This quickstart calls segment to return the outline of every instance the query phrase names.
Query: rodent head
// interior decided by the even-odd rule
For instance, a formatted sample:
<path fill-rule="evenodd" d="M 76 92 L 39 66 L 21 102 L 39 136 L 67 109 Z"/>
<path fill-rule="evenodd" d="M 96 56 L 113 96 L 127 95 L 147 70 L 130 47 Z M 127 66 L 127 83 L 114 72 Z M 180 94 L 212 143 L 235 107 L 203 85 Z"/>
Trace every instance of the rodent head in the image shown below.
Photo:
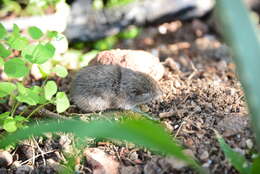
<path fill-rule="evenodd" d="M 121 90 L 125 91 L 125 95 L 128 103 L 130 103 L 134 106 L 152 101 L 152 100 L 156 99 L 162 95 L 162 91 L 159 86 L 157 82 L 151 77 L 150 76 L 140 72 L 135 72 L 130 70 L 128 71 L 127 69 L 123 68 L 122 70 L 122 74 L 125 78 L 122 77 L 121 86 Z"/>

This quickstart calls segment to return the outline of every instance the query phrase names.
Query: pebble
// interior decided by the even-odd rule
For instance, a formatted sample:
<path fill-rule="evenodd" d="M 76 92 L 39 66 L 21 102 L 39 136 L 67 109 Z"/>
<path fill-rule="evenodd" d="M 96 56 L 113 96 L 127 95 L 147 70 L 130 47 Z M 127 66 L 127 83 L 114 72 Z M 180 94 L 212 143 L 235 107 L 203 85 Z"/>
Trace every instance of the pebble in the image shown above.
<path fill-rule="evenodd" d="M 142 72 L 148 74 L 156 80 L 158 80 L 162 78 L 164 74 L 165 70 L 163 65 L 160 62 L 159 58 L 148 52 L 140 50 L 127 50 L 115 49 L 113 50 L 103 51 L 98 54 L 92 61 L 90 61 L 89 65 L 108 64 L 118 65 L 123 67 L 128 68 L 134 71 L 137 71 Z"/>
<path fill-rule="evenodd" d="M 13 159 L 12 155 L 8 152 L 6 151 L 0 150 L 0 167 L 5 167 L 3 168 L 7 167 L 12 164 L 13 160 Z"/>

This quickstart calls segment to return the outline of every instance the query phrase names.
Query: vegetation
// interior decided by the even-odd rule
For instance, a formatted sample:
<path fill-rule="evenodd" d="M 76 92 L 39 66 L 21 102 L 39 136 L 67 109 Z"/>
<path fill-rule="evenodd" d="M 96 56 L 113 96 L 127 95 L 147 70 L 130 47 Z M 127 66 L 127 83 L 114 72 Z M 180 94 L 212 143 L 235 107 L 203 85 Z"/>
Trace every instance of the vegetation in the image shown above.
<path fill-rule="evenodd" d="M 8 81 L 0 82 L 0 95 L 2 103 L 9 102 L 11 107 L 10 111 L 0 114 L 0 126 L 8 132 L 13 132 L 17 130 L 17 128 L 22 127 L 23 123 L 29 119 L 38 109 L 50 103 L 56 105 L 56 109 L 58 113 L 64 112 L 70 105 L 67 97 L 64 92 L 58 92 L 58 88 L 56 82 L 48 79 L 48 74 L 41 69 L 41 73 L 45 76 L 45 80 L 42 86 L 34 85 L 30 87 L 26 87 L 25 84 L 29 77 L 29 73 L 33 64 L 39 66 L 55 56 L 55 48 L 51 41 L 57 40 L 62 41 L 64 36 L 61 35 L 56 32 L 51 31 L 45 34 L 37 27 L 31 27 L 27 30 L 31 38 L 28 38 L 22 35 L 18 26 L 14 24 L 12 33 L 7 32 L 2 24 L 0 24 L 0 61 L 5 73 L 8 77 Z M 17 108 L 22 104 L 26 104 L 27 109 L 31 106 L 39 106 L 27 116 L 22 115 L 25 112 L 17 114 Z M 58 65 L 53 69 L 53 73 L 62 78 L 66 77 L 68 71 L 63 67 Z"/>
<path fill-rule="evenodd" d="M 16 0 L 0 0 L 0 4 L 2 4 L 0 7 L 1 8 L 0 13 L 0 18 L 9 15 L 10 12 L 16 16 L 25 16 L 40 15 L 45 14 L 47 9 L 49 8 L 53 8 L 55 10 L 56 3 L 57 4 L 61 2 L 64 2 L 64 0 Z"/>
<path fill-rule="evenodd" d="M 68 98 L 64 92 L 58 90 L 58 86 L 54 80 L 47 80 L 50 74 L 54 74 L 64 79 L 68 73 L 65 67 L 57 65 L 51 73 L 46 72 L 39 66 L 49 61 L 55 56 L 56 48 L 52 42 L 64 40 L 64 36 L 56 32 L 50 31 L 44 34 L 38 27 L 32 27 L 28 28 L 27 32 L 30 37 L 22 35 L 18 26 L 14 24 L 12 33 L 7 32 L 3 25 L 0 24 L 0 64 L 8 78 L 5 82 L 0 82 L 0 102 L 10 105 L 10 111 L 0 114 L 0 127 L 8 132 L 2 138 L 0 144 L 0 148 L 6 148 L 11 144 L 17 143 L 20 140 L 28 138 L 32 136 L 39 136 L 47 132 L 60 132 L 73 133 L 79 138 L 93 137 L 98 138 L 104 138 L 124 140 L 130 141 L 158 152 L 169 155 L 173 155 L 185 161 L 196 169 L 201 173 L 206 173 L 192 157 L 184 155 L 176 140 L 167 133 L 162 126 L 157 123 L 143 119 L 123 119 L 119 121 L 107 120 L 102 120 L 87 122 L 72 119 L 57 121 L 49 120 L 45 121 L 40 124 L 25 124 L 35 112 L 48 104 L 52 104 L 56 106 L 56 111 L 60 113 L 64 112 L 70 106 Z M 244 87 L 252 117 L 252 126 L 255 132 L 259 152 L 260 148 L 260 111 L 258 107 L 260 104 L 260 93 L 258 89 L 260 85 L 260 81 L 254 77 L 259 73 L 259 64 L 260 46 L 257 32 L 254 25 L 250 21 L 249 15 L 243 5 L 241 0 L 217 0 L 217 11 L 224 27 L 224 35 L 230 45 L 235 56 L 241 81 Z M 252 163 L 251 162 L 228 146 L 220 135 L 216 131 L 216 136 L 225 155 L 230 161 L 233 166 L 242 174 L 257 174 L 260 169 L 260 159 L 257 154 Z M 128 39 L 136 37 L 141 30 L 135 28 L 129 31 L 125 31 L 116 36 L 109 37 L 93 44 L 93 48 L 97 50 L 103 50 L 112 48 L 118 38 Z M 44 81 L 41 86 L 33 85 L 29 87 L 25 85 L 29 77 L 30 71 L 33 65 L 37 65 L 41 71 Z M 16 111 L 21 105 L 25 105 L 27 110 L 32 106 L 36 107 L 30 114 L 26 115 L 24 111 L 20 113 Z M 98 9 L 105 7 L 103 1 L 94 0 L 94 7 Z M 112 0 L 105 6 L 109 7 L 114 3 L 120 3 Z M 59 2 L 57 1 L 44 1 L 51 4 Z M 95 54 L 98 52 L 93 50 L 89 54 Z M 5 0 L 4 3 L 11 2 L 11 0 Z M 242 32 L 240 25 L 244 27 Z M 12 8 L 5 6 L 6 9 Z M 231 6 L 235 9 L 230 10 Z"/>

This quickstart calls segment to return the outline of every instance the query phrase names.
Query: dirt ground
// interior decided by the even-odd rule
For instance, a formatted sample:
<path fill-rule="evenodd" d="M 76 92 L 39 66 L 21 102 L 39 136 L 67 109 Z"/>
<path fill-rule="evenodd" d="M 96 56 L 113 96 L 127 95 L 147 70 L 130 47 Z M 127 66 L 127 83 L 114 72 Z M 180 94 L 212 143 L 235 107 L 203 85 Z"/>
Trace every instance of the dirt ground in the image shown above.
<path fill-rule="evenodd" d="M 158 26 L 149 27 L 143 30 L 141 35 L 137 38 L 133 40 L 123 40 L 115 48 L 136 49 L 145 50 L 158 56 L 166 69 L 166 73 L 160 81 L 160 85 L 164 93 L 163 100 L 147 104 L 146 110 L 155 117 L 159 118 L 160 121 L 185 148 L 187 152 L 193 155 L 198 159 L 202 166 L 209 169 L 210 173 L 219 174 L 236 174 L 238 173 L 229 163 L 220 149 L 213 129 L 218 130 L 232 148 L 249 158 L 254 151 L 254 142 L 252 133 L 250 129 L 248 112 L 243 91 L 236 75 L 235 70 L 235 66 L 228 49 L 226 45 L 221 42 L 219 37 L 206 22 L 198 20 L 186 22 L 175 21 Z M 154 154 L 145 149 L 139 148 L 130 144 L 113 143 L 105 140 L 89 140 L 88 146 L 94 149 L 97 148 L 111 157 L 118 164 L 122 174 L 191 174 L 196 173 L 195 171 L 178 160 Z M 12 152 L 13 156 L 19 161 L 19 165 L 11 167 L 7 169 L 1 168 L 0 173 L 11 173 L 15 171 L 18 173 L 28 173 L 33 170 L 30 166 L 37 168 L 33 173 L 54 173 L 58 168 L 56 164 L 64 164 L 64 152 L 72 147 L 73 141 L 66 136 L 49 136 L 48 134 L 47 138 L 36 138 L 33 140 L 25 141 Z M 78 173 L 92 173 L 96 171 L 100 164 L 96 161 L 85 161 L 84 159 L 76 158 L 76 164 Z M 28 159 L 32 159 L 32 153 L 38 157 L 33 161 Z"/>

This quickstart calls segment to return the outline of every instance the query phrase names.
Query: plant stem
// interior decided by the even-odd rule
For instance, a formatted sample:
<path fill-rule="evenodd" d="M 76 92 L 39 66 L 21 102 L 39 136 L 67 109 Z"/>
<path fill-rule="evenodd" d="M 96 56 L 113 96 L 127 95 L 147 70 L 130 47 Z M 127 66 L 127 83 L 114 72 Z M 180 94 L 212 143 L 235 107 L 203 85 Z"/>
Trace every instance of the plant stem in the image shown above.
<path fill-rule="evenodd" d="M 40 105 L 29 114 L 27 118 L 31 118 L 30 117 L 41 109 L 48 104 L 52 103 L 51 102 L 47 102 L 47 103 Z"/>
<path fill-rule="evenodd" d="M 17 108 L 21 103 L 17 101 L 14 106 L 13 108 L 12 106 L 11 115 L 13 117 L 15 112 Z"/>

